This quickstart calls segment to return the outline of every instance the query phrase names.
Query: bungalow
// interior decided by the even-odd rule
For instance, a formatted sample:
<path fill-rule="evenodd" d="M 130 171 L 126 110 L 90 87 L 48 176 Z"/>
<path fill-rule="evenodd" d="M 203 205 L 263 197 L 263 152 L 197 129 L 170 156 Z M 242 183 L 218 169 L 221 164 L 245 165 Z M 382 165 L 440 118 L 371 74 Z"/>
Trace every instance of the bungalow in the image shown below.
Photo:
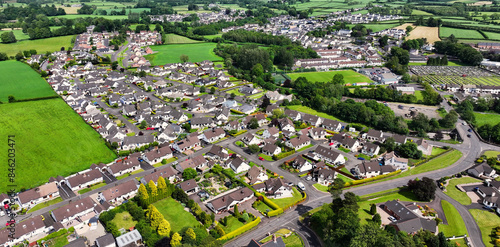
<path fill-rule="evenodd" d="M 302 121 L 307 124 L 317 127 L 318 126 L 321 124 L 323 119 L 317 116 L 308 114 L 304 114 L 302 117 Z"/>
<path fill-rule="evenodd" d="M 268 122 L 268 121 L 265 115 L 266 114 L 255 114 L 257 115 L 252 115 L 245 117 L 245 118 L 242 123 L 248 126 L 252 119 L 256 118 L 259 126 L 260 127 L 264 125 L 269 123 Z"/>
<path fill-rule="evenodd" d="M 326 186 L 328 186 L 333 183 L 333 182 L 337 176 L 337 174 L 334 170 L 328 169 L 317 169 L 314 173 L 317 183 Z"/>
<path fill-rule="evenodd" d="M 293 196 L 293 192 L 292 187 L 285 183 L 283 179 L 279 178 L 270 178 L 264 182 L 265 187 L 264 190 L 265 194 L 276 199 L 283 198 L 291 197 Z"/>
<path fill-rule="evenodd" d="M 369 162 L 364 162 L 360 164 L 356 165 L 355 170 L 358 176 L 364 178 L 368 178 L 376 176 L 385 174 L 396 171 L 396 170 L 393 166 L 389 165 L 380 165 L 378 161 L 373 161 Z"/>
<path fill-rule="evenodd" d="M 170 114 L 171 118 L 177 122 L 177 123 L 181 123 L 187 121 L 189 119 L 188 116 L 183 113 L 176 110 L 174 110 L 170 112 Z"/>
<path fill-rule="evenodd" d="M 293 122 L 288 118 L 282 118 L 284 119 L 280 119 L 278 123 L 279 123 L 279 126 L 282 131 L 286 130 L 287 131 L 291 132 L 295 132 L 295 128 Z"/>
<path fill-rule="evenodd" d="M 126 105 L 124 106 L 122 111 L 124 115 L 131 117 L 134 117 L 137 113 L 137 109 L 136 111 L 135 105 Z"/>
<path fill-rule="evenodd" d="M 361 152 L 362 153 L 368 156 L 371 156 L 378 155 L 379 151 L 380 151 L 380 147 L 379 146 L 375 144 L 370 142 L 366 142 L 362 147 Z"/>
<path fill-rule="evenodd" d="M 391 200 L 393 201 L 388 201 L 382 205 L 383 210 L 396 219 L 396 222 L 391 223 L 398 231 L 402 231 L 409 234 L 415 234 L 421 230 L 426 230 L 431 232 L 435 234 L 438 232 L 436 220 L 432 219 L 428 219 L 420 217 L 416 212 L 419 208 L 413 203 L 406 205 L 398 200 Z"/>
<path fill-rule="evenodd" d="M 95 246 L 98 247 L 117 247 L 116 242 L 115 244 L 115 239 L 111 233 L 107 233 L 106 235 L 99 237 L 95 240 Z"/>
<path fill-rule="evenodd" d="M 122 150 L 129 150 L 137 148 L 154 142 L 154 136 L 150 135 L 143 135 L 141 136 L 125 136 L 121 147 Z"/>
<path fill-rule="evenodd" d="M 95 212 L 94 209 L 97 204 L 93 200 L 93 199 L 89 197 L 85 197 L 85 198 L 75 201 L 69 203 L 61 207 L 54 210 L 50 213 L 54 221 L 59 223 L 64 224 L 76 219 L 81 219 L 82 217 L 89 218 L 85 216 L 91 215 Z"/>
<path fill-rule="evenodd" d="M 262 141 L 256 137 L 256 136 L 251 133 L 249 133 L 245 135 L 241 140 L 248 145 L 258 144 Z"/>
<path fill-rule="evenodd" d="M 48 227 L 45 224 L 41 215 L 32 217 L 20 222 L 17 222 L 13 228 L 7 227 L 3 228 L 0 232 L 0 246 L 14 246 L 19 244 L 25 241 L 31 241 L 34 239 L 38 239 L 43 237 L 50 232 L 53 228 L 52 226 Z M 10 234 L 13 234 L 13 238 L 10 237 Z"/>
<path fill-rule="evenodd" d="M 236 174 L 247 171 L 250 169 L 250 166 L 243 160 L 239 157 L 236 157 L 236 158 L 228 160 L 226 163 L 226 167 L 227 166 L 233 170 Z"/>
<path fill-rule="evenodd" d="M 246 187 L 243 187 L 243 188 L 217 198 L 207 203 L 206 206 L 215 213 L 218 214 L 225 211 L 231 210 L 236 204 L 240 204 L 245 202 L 251 199 L 254 195 L 253 191 Z"/>
<path fill-rule="evenodd" d="M 29 190 L 19 193 L 17 198 L 19 202 L 19 205 L 23 208 L 30 208 L 40 203 L 59 197 L 59 190 L 55 181 L 40 186 L 33 189 Z"/>
<path fill-rule="evenodd" d="M 247 176 L 250 181 L 249 184 L 253 184 L 263 182 L 269 179 L 265 169 L 256 165 L 252 167 L 251 167 L 249 171 L 247 172 Z"/>
<path fill-rule="evenodd" d="M 209 167 L 207 166 L 208 162 L 203 156 L 204 155 L 199 155 L 194 157 L 193 157 L 179 163 L 176 167 L 177 170 L 181 172 L 188 168 L 192 168 L 201 171 L 199 172 L 203 172 Z"/>
<path fill-rule="evenodd" d="M 323 128 L 319 127 L 320 128 L 313 128 L 309 129 L 309 135 L 312 139 L 316 140 L 321 139 L 325 139 L 326 133 L 326 132 Z"/>
<path fill-rule="evenodd" d="M 263 135 L 262 133 L 263 138 L 267 139 L 268 138 L 273 137 L 278 138 L 279 136 L 279 130 L 275 127 L 271 127 L 269 128 L 264 130 Z"/>
<path fill-rule="evenodd" d="M 311 144 L 311 139 L 308 137 L 304 135 L 302 135 L 297 137 L 296 137 L 285 142 L 285 144 L 286 146 L 295 150 L 298 150 Z"/>
<path fill-rule="evenodd" d="M 122 104 L 121 99 L 120 101 L 120 96 L 115 94 L 113 94 L 108 97 L 108 102 L 110 106 L 112 106 L 116 104 L 119 106 L 123 105 Z"/>
<path fill-rule="evenodd" d="M 227 150 L 220 146 L 216 145 L 212 145 L 211 149 L 204 155 L 213 160 L 223 161 L 227 160 L 230 156 Z"/>
<path fill-rule="evenodd" d="M 224 126 L 222 127 L 227 131 L 231 131 L 235 130 L 236 131 L 240 131 L 245 128 L 245 126 L 239 122 L 237 121 L 239 120 L 234 120 L 228 123 Z"/>
<path fill-rule="evenodd" d="M 313 169 L 313 165 L 307 160 L 302 157 L 302 155 L 299 155 L 295 157 L 295 158 L 290 164 L 293 168 L 299 170 L 299 172 L 305 172 L 310 170 Z"/>
<path fill-rule="evenodd" d="M 320 146 L 319 146 L 314 150 L 315 155 L 327 162 L 333 164 L 343 164 L 345 163 L 345 159 L 343 155 L 337 151 L 331 149 L 326 147 Z"/>
<path fill-rule="evenodd" d="M 216 128 L 210 129 L 206 131 L 202 134 L 202 140 L 203 140 L 208 143 L 213 143 L 218 141 L 226 136 L 226 133 L 222 128 L 218 127 Z"/>
<path fill-rule="evenodd" d="M 140 180 L 141 183 L 145 185 L 150 181 L 152 181 L 156 184 L 159 177 L 163 177 L 164 179 L 170 181 L 168 182 L 173 183 L 180 180 L 182 175 L 171 166 L 167 166 L 169 167 L 164 167 L 160 169 L 154 169 L 154 172 L 150 174 L 146 175 L 142 178 Z"/>
<path fill-rule="evenodd" d="M 102 169 L 107 171 L 114 176 L 117 177 L 140 169 L 140 162 L 135 158 L 128 158 L 128 159 L 120 161 L 110 165 L 106 167 Z"/>
<path fill-rule="evenodd" d="M 491 177 L 497 172 L 487 164 L 485 163 L 481 163 L 467 170 L 468 173 L 476 177 L 481 178 L 487 177 Z"/>
<path fill-rule="evenodd" d="M 237 110 L 245 114 L 250 114 L 254 112 L 255 110 L 256 112 L 256 107 L 253 105 L 247 104 L 245 104 L 237 108 Z"/>
<path fill-rule="evenodd" d="M 73 190 L 73 191 L 77 191 L 86 187 L 103 181 L 103 177 L 101 172 L 99 170 L 95 169 L 96 170 L 91 170 L 84 173 L 75 175 L 76 176 L 69 177 L 66 181 L 67 186 Z"/>
<path fill-rule="evenodd" d="M 197 184 L 195 179 L 191 179 L 180 183 L 176 185 L 176 187 L 182 189 L 185 193 L 189 194 L 198 192 L 199 191 L 199 187 Z"/>
<path fill-rule="evenodd" d="M 426 140 L 422 138 L 422 139 L 416 141 L 417 147 L 418 150 L 422 151 L 422 154 L 425 155 L 431 155 L 432 153 L 432 149 L 433 149 L 432 145 L 429 144 Z"/>
<path fill-rule="evenodd" d="M 136 181 L 137 180 L 130 180 L 126 182 L 105 190 L 101 192 L 98 193 L 97 199 L 100 201 L 106 201 L 110 203 L 118 203 L 128 199 L 132 197 L 137 193 L 137 189 L 138 187 Z"/>
<path fill-rule="evenodd" d="M 406 143 L 407 139 L 408 138 L 404 135 L 394 134 L 392 137 L 394 138 L 396 146 L 397 145 L 401 145 Z"/>
<path fill-rule="evenodd" d="M 291 110 L 286 109 L 285 111 L 285 115 L 287 116 L 294 121 L 300 121 L 302 119 L 302 115 L 301 113 L 297 111 Z"/>
<path fill-rule="evenodd" d="M 360 144 L 357 140 L 350 137 L 346 137 L 344 138 L 343 138 L 340 144 L 345 148 L 348 149 L 353 152 L 357 152 L 360 146 Z"/>
<path fill-rule="evenodd" d="M 383 132 L 378 130 L 370 129 L 368 132 L 363 134 L 362 137 L 370 141 L 376 141 L 383 142 L 385 140 L 383 136 Z"/>
<path fill-rule="evenodd" d="M 239 92 L 242 93 L 249 95 L 251 95 L 261 92 L 255 88 L 248 86 L 244 86 L 239 88 Z"/>
<path fill-rule="evenodd" d="M 168 146 L 163 146 L 165 147 L 158 148 L 158 147 L 154 150 L 148 152 L 143 155 L 143 159 L 151 165 L 159 163 L 164 159 L 169 159 L 173 157 L 173 153 L 170 147 Z"/>
<path fill-rule="evenodd" d="M 281 109 L 278 105 L 274 104 L 270 104 L 272 105 L 268 105 L 265 110 L 266 114 L 269 116 L 273 115 L 274 110 L 279 109 Z"/>
<path fill-rule="evenodd" d="M 402 158 L 399 157 L 395 155 L 394 151 L 387 153 L 384 156 L 384 165 L 390 165 L 396 167 L 396 169 L 401 170 L 406 170 L 408 167 L 408 159 Z"/>
<path fill-rule="evenodd" d="M 230 114 L 230 109 L 224 107 L 223 109 L 217 112 L 216 113 L 214 119 L 218 122 L 216 123 L 221 124 L 227 121 L 228 121 Z"/>
<path fill-rule="evenodd" d="M 282 149 L 276 145 L 271 143 L 268 143 L 264 145 L 262 149 L 262 153 L 269 156 L 277 155 L 281 153 L 282 151 Z"/>
<path fill-rule="evenodd" d="M 201 143 L 197 136 L 189 136 L 184 139 L 178 142 L 174 143 L 172 147 L 179 152 L 181 152 L 181 153 L 185 151 L 196 147 L 201 146 Z"/>

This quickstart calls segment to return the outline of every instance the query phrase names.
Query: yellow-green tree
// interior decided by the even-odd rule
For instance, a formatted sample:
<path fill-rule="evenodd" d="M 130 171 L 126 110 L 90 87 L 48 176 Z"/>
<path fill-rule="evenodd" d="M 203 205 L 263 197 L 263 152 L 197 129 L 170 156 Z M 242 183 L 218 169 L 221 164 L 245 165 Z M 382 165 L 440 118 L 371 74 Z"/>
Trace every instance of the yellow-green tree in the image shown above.
<path fill-rule="evenodd" d="M 181 244 L 182 237 L 177 233 L 177 232 L 173 234 L 171 239 L 170 243 L 172 247 L 180 246 Z"/>
<path fill-rule="evenodd" d="M 147 215 L 146 215 L 148 219 L 150 222 L 150 224 L 153 229 L 157 229 L 164 219 L 163 215 L 160 213 L 154 205 L 149 205 Z"/>
<path fill-rule="evenodd" d="M 165 195 L 165 194 L 167 186 L 165 180 L 162 176 L 160 176 L 157 181 L 157 186 L 158 192 L 163 198 Z"/>
<path fill-rule="evenodd" d="M 221 237 L 225 235 L 225 231 L 223 230 L 221 226 L 217 225 L 215 227 L 216 232 L 221 236 Z"/>
<path fill-rule="evenodd" d="M 148 185 L 151 195 L 152 198 L 154 198 L 158 195 L 158 191 L 156 186 L 154 182 L 151 179 L 148 183 Z"/>
<path fill-rule="evenodd" d="M 139 198 L 142 204 L 147 203 L 149 199 L 149 195 L 147 190 L 145 186 L 141 183 L 139 188 L 138 190 Z"/>
<path fill-rule="evenodd" d="M 188 228 L 185 233 L 185 240 L 189 243 L 191 243 L 195 241 L 196 239 L 196 234 L 192 228 Z"/>
<path fill-rule="evenodd" d="M 158 229 L 157 231 L 160 236 L 169 236 L 170 234 L 171 228 L 170 224 L 167 220 L 163 219 L 158 227 Z"/>

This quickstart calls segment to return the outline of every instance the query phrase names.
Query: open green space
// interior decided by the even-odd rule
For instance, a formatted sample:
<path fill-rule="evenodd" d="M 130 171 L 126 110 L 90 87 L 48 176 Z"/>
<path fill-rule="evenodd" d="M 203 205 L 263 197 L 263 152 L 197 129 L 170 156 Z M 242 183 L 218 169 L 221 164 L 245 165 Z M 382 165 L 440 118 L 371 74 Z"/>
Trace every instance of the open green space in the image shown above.
<path fill-rule="evenodd" d="M 420 15 L 425 16 L 434 15 L 431 13 L 420 10 L 412 10 L 412 13 L 410 14 L 415 15 Z"/>
<path fill-rule="evenodd" d="M 17 54 L 17 53 L 21 51 L 35 49 L 39 54 L 43 54 L 48 51 L 50 52 L 59 51 L 63 47 L 67 48 L 72 47 L 71 43 L 72 35 L 67 36 L 54 37 L 45 39 L 29 40 L 20 41 L 15 43 L 7 44 L 0 43 L 0 51 L 5 53 L 9 56 L 13 56 Z"/>
<path fill-rule="evenodd" d="M 209 39 L 212 39 L 220 37 L 222 37 L 222 34 L 216 34 L 214 35 L 206 35 L 202 37 Z"/>
<path fill-rule="evenodd" d="M 0 111 L 3 115 L 0 119 L 0 136 L 14 135 L 16 153 L 15 182 L 17 190 L 33 188 L 47 182 L 50 177 L 55 177 L 59 175 L 65 177 L 76 172 L 90 168 L 90 164 L 109 163 L 117 156 L 114 152 L 106 147 L 105 142 L 98 133 L 85 123 L 81 117 L 75 112 L 61 99 L 50 99 L 6 104 L 0 104 Z M 6 192 L 8 184 L 3 182 L 0 186 L 0 192 Z M 0 152 L 0 160 L 7 160 L 7 152 Z M 7 178 L 7 169 L 2 169 L 0 176 Z"/>
<path fill-rule="evenodd" d="M 89 188 L 85 188 L 78 191 L 78 194 L 84 194 L 91 191 L 102 187 L 106 185 L 106 183 L 105 182 L 101 182 L 90 186 Z"/>
<path fill-rule="evenodd" d="M 186 227 L 195 227 L 201 224 L 197 220 L 191 213 L 187 212 L 181 204 L 172 198 L 168 198 L 157 202 L 153 204 L 170 224 L 173 232 L 178 232 L 182 229 Z"/>
<path fill-rule="evenodd" d="M 125 212 L 117 213 L 111 222 L 115 223 L 118 229 L 124 228 L 125 230 L 129 229 L 137 224 L 137 221 L 134 221 L 132 217 L 128 211 L 123 211 Z"/>
<path fill-rule="evenodd" d="M 484 38 L 478 31 L 474 30 L 463 29 L 455 28 L 444 27 L 440 27 L 439 30 L 439 36 L 442 37 L 449 37 L 452 33 L 455 37 L 459 38 L 474 39 L 484 39 Z"/>
<path fill-rule="evenodd" d="M 21 29 L 12 30 L 8 29 L 10 30 L 4 30 L 0 31 L 0 36 L 2 33 L 9 32 L 13 32 L 15 36 L 17 41 L 24 40 L 25 40 L 29 39 L 29 35 L 24 33 L 23 33 Z"/>
<path fill-rule="evenodd" d="M 165 34 L 165 44 L 184 44 L 195 43 L 199 43 L 203 41 L 201 41 L 195 40 L 182 36 L 175 34 Z"/>
<path fill-rule="evenodd" d="M 489 124 L 493 126 L 500 123 L 500 114 L 496 114 L 484 113 L 474 112 L 474 114 L 476 121 L 478 127 L 482 126 L 486 124 Z"/>
<path fill-rule="evenodd" d="M 448 185 L 446 186 L 446 190 L 448 190 L 444 193 L 446 194 L 454 199 L 460 203 L 464 205 L 469 205 L 471 204 L 471 200 L 469 196 L 464 192 L 461 191 L 456 188 L 456 185 L 464 184 L 481 182 L 482 181 L 475 178 L 469 177 L 463 177 L 461 178 L 455 178 L 448 181 Z"/>
<path fill-rule="evenodd" d="M 36 211 L 49 206 L 52 205 L 56 204 L 63 201 L 64 200 L 60 197 L 53 199 L 36 205 L 26 212 L 28 213 Z"/>
<path fill-rule="evenodd" d="M 8 96 L 12 95 L 17 99 L 28 99 L 42 97 L 53 96 L 57 95 L 46 81 L 37 73 L 27 65 L 21 62 L 10 60 L 12 61 L 6 61 L 0 62 L 0 101 L 5 103 L 8 102 Z"/>
<path fill-rule="evenodd" d="M 440 224 L 438 225 L 439 231 L 444 233 L 446 237 L 459 236 L 467 234 L 467 230 L 464 222 L 460 214 L 456 208 L 450 203 L 447 201 L 442 200 L 441 203 L 448 225 Z"/>
<path fill-rule="evenodd" d="M 446 151 L 445 149 L 437 147 L 433 147 L 431 153 L 432 156 L 440 154 Z"/>
<path fill-rule="evenodd" d="M 340 119 L 336 118 L 335 117 L 325 113 L 319 112 L 313 109 L 306 106 L 298 105 L 291 105 L 286 107 L 289 109 L 313 115 L 317 115 L 319 117 L 330 119 L 338 121 L 342 121 Z"/>
<path fill-rule="evenodd" d="M 479 227 L 481 232 L 482 239 L 484 243 L 487 247 L 492 247 L 494 246 L 493 239 L 491 236 L 494 227 L 500 226 L 500 217 L 498 217 L 495 213 L 488 211 L 480 209 L 470 209 L 469 212 L 471 213 Z"/>
<path fill-rule="evenodd" d="M 293 196 L 291 197 L 279 199 L 269 199 L 278 205 L 279 207 L 283 208 L 289 205 L 302 199 L 302 195 L 294 186 L 293 189 Z"/>
<path fill-rule="evenodd" d="M 395 22 L 391 23 L 385 23 L 367 24 L 361 24 L 364 25 L 367 29 L 371 29 L 374 32 L 378 32 L 386 29 L 390 29 L 394 27 L 400 26 L 399 22 Z M 356 25 L 350 24 L 352 25 L 347 25 L 352 28 L 352 27 Z"/>
<path fill-rule="evenodd" d="M 311 72 L 295 73 L 291 73 L 287 74 L 291 79 L 293 81 L 300 77 L 305 77 L 308 81 L 313 82 L 328 82 L 332 81 L 334 75 L 339 74 L 343 75 L 345 83 L 350 84 L 364 82 L 370 83 L 374 82 L 367 77 L 354 71 L 350 70 L 344 70 L 343 71 L 339 71 L 317 72 Z"/>
<path fill-rule="evenodd" d="M 295 232 L 291 232 L 290 230 L 286 229 L 281 229 L 277 231 L 273 234 L 277 237 L 282 237 L 283 241 L 284 242 L 286 247 L 300 247 L 304 246 L 302 240 Z M 272 240 L 273 236 L 271 235 L 259 241 L 261 243 L 266 243 Z"/>
<path fill-rule="evenodd" d="M 370 206 L 372 204 L 384 203 L 391 200 L 398 200 L 408 202 L 419 202 L 415 196 L 412 192 L 405 190 L 401 191 L 384 195 L 382 195 L 379 197 L 374 198 L 367 200 L 362 200 L 358 202 L 359 207 L 358 214 L 362 224 L 366 224 L 369 219 L 370 221 L 373 216 L 369 214 Z M 365 196 L 370 198 L 370 195 Z"/>
<path fill-rule="evenodd" d="M 61 18 L 71 19 L 86 18 L 96 18 L 100 17 L 111 20 L 117 20 L 126 19 L 129 17 L 126 15 L 95 15 L 77 14 L 69 14 L 71 15 L 57 16 L 51 16 L 47 17 L 50 19 Z M 122 9 L 118 9 L 119 12 Z"/>
<path fill-rule="evenodd" d="M 223 229 L 226 234 L 235 230 L 244 225 L 245 224 L 238 219 L 233 216 L 232 216 L 227 219 L 227 225 L 225 226 L 222 224 L 220 224 L 220 225 Z"/>
<path fill-rule="evenodd" d="M 176 44 L 151 46 L 151 49 L 157 53 L 145 56 L 150 61 L 152 65 L 163 65 L 169 63 L 177 63 L 181 62 L 180 57 L 182 54 L 189 56 L 189 62 L 200 62 L 206 60 L 216 61 L 223 60 L 212 51 L 216 45 L 215 43 L 194 43 L 190 44 Z"/>
<path fill-rule="evenodd" d="M 323 185 L 316 183 L 312 185 L 314 186 L 312 187 L 314 187 L 318 190 L 324 192 L 330 192 L 328 191 L 329 187 L 324 185 Z"/>
<path fill-rule="evenodd" d="M 492 157 L 497 158 L 497 157 L 500 153 L 499 151 L 493 151 L 489 150 L 491 151 L 485 151 L 484 154 L 485 155 L 489 158 Z"/>
<path fill-rule="evenodd" d="M 500 33 L 490 32 L 483 32 L 488 36 L 488 40 L 500 40 Z"/>

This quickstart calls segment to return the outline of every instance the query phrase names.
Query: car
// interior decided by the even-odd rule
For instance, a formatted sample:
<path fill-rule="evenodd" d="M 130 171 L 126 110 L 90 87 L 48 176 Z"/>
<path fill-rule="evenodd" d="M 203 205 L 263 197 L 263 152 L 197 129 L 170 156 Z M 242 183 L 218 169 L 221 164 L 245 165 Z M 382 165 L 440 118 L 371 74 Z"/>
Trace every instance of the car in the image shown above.
<path fill-rule="evenodd" d="M 468 132 L 472 132 L 472 128 L 471 130 L 469 127 Z"/>
<path fill-rule="evenodd" d="M 491 207 L 484 205 L 483 207 L 484 209 L 491 210 Z"/>
<path fill-rule="evenodd" d="M 0 210 L 0 216 L 5 216 L 5 212 L 2 210 Z"/>
<path fill-rule="evenodd" d="M 300 190 L 305 191 L 306 189 L 303 183 L 301 182 L 300 181 L 297 185 L 297 186 Z"/>
<path fill-rule="evenodd" d="M 404 109 L 404 106 L 402 105 L 398 105 L 399 110 L 400 109 Z"/>
<path fill-rule="evenodd" d="M 361 157 L 356 158 L 359 160 L 365 160 L 365 158 Z"/>
<path fill-rule="evenodd" d="M 289 186 L 293 186 L 294 185 L 293 182 L 288 182 L 287 185 Z"/>
<path fill-rule="evenodd" d="M 259 160 L 263 161 L 265 159 L 263 157 L 259 157 Z"/>
<path fill-rule="evenodd" d="M 309 181 L 313 178 L 310 176 L 306 176 L 306 180 Z"/>
<path fill-rule="evenodd" d="M 396 222 L 397 220 L 395 217 L 391 216 L 390 216 L 387 218 L 393 222 Z"/>
<path fill-rule="evenodd" d="M 472 134 L 467 134 L 467 138 L 468 136 L 470 139 L 471 135 Z"/>

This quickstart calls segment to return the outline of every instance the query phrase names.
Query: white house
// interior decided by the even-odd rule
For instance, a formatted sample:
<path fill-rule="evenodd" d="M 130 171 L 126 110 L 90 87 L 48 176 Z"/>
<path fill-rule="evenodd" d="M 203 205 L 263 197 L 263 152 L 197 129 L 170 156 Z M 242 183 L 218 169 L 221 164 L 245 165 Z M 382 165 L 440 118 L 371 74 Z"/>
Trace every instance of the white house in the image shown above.
<path fill-rule="evenodd" d="M 236 174 L 247 171 L 251 168 L 250 167 L 245 161 L 238 157 L 234 159 L 230 159 L 227 163 L 227 166 L 231 168 Z"/>

